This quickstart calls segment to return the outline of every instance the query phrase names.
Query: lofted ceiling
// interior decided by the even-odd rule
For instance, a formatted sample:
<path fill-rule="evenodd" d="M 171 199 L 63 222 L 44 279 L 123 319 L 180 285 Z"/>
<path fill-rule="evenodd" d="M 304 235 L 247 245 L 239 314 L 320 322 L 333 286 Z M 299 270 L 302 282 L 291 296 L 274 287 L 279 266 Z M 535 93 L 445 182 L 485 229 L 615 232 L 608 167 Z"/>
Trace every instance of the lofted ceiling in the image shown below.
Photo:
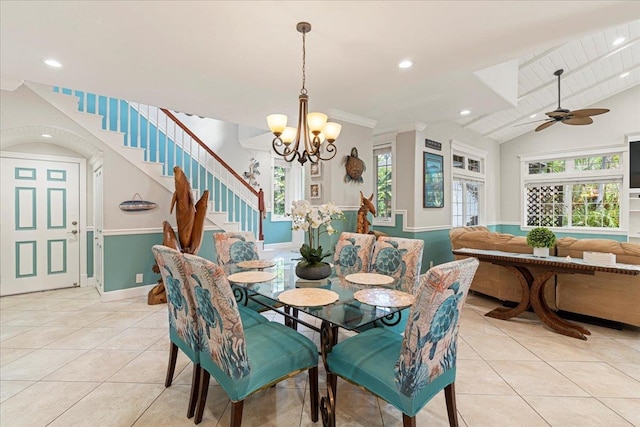
<path fill-rule="evenodd" d="M 456 120 L 464 127 L 497 141 L 504 142 L 536 128 L 546 117 L 544 113 L 558 109 L 558 92 L 557 78 L 553 73 L 559 69 L 565 70 L 561 77 L 561 107 L 570 111 L 592 106 L 607 108 L 605 99 L 630 88 L 640 83 L 640 19 L 632 22 L 616 26 L 581 37 L 566 43 L 523 56 L 518 59 L 518 82 L 517 107 Z M 594 117 L 594 124 L 598 121 L 599 117 Z"/>
<path fill-rule="evenodd" d="M 310 111 L 324 111 L 337 118 L 366 118 L 377 134 L 452 121 L 502 143 L 535 128 L 536 124 L 517 126 L 557 107 L 556 69 L 563 68 L 561 107 L 573 110 L 586 107 L 640 83 L 640 1 L 282 1 L 51 1 L 0 1 L 0 76 L 3 89 L 11 89 L 26 81 L 71 87 L 258 128 L 266 129 L 266 114 L 282 112 L 294 120 L 301 83 L 302 38 L 295 28 L 297 21 L 309 21 L 313 28 L 307 36 L 307 85 Z M 512 61 L 511 76 L 502 80 L 502 89 L 485 84 L 476 73 Z M 51 56 L 62 62 L 63 68 L 51 69 L 41 62 Z M 414 67 L 400 70 L 396 65 L 403 59 L 413 60 Z M 627 37 L 621 45 L 611 46 L 614 38 Z M 469 109 L 471 114 L 461 119 L 459 111 Z"/>

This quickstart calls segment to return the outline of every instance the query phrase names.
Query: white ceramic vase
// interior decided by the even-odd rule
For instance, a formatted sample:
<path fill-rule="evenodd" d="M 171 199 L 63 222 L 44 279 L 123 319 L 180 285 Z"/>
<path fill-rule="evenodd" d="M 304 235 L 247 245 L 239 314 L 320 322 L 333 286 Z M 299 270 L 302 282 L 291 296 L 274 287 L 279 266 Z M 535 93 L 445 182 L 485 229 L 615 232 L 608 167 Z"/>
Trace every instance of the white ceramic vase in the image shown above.
<path fill-rule="evenodd" d="M 548 257 L 549 255 L 549 248 L 547 247 L 538 248 L 540 247 L 534 247 L 533 250 L 533 255 L 539 257 Z"/>

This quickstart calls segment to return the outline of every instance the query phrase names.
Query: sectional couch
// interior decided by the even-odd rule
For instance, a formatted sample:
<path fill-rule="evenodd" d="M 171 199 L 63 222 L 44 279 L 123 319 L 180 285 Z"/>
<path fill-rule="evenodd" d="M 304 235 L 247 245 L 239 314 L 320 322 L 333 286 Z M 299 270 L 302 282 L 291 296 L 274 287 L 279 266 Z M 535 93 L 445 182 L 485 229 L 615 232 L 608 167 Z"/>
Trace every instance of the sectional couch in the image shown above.
<path fill-rule="evenodd" d="M 550 279 L 545 288 L 545 297 L 548 304 L 552 309 L 581 314 L 640 327 L 640 275 L 633 276 L 610 273 L 596 272 L 595 275 L 575 274 L 560 274 Z M 532 249 L 526 243 L 526 237 L 494 232 L 482 226 L 453 228 L 450 232 L 452 249 L 467 248 L 495 250 L 519 253 L 532 253 Z M 584 251 L 606 252 L 615 254 L 618 263 L 640 265 L 640 245 L 632 243 L 625 243 L 604 239 L 578 239 L 567 237 L 558 239 L 556 246 L 550 250 L 551 254 L 563 257 L 582 258 Z M 503 267 L 485 262 L 481 262 L 470 289 L 493 297 L 500 300 L 516 302 L 520 300 L 521 292 L 517 279 L 512 273 Z M 540 271 L 532 269 L 534 276 Z"/>

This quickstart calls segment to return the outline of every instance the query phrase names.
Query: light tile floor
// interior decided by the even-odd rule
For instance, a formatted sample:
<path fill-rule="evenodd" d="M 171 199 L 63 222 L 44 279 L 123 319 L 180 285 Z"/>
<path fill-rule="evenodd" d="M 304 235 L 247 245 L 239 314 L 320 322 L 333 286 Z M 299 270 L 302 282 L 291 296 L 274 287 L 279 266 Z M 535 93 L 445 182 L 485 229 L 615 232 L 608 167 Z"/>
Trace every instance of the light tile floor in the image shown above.
<path fill-rule="evenodd" d="M 193 422 L 185 417 L 192 366 L 184 355 L 179 356 L 173 386 L 164 388 L 168 348 L 166 305 L 147 306 L 145 297 L 102 304 L 94 288 L 77 288 L 0 298 L 0 426 L 191 426 Z M 456 388 L 460 426 L 486 426 L 640 426 L 640 329 L 628 327 L 621 331 L 586 324 L 593 334 L 587 342 L 556 334 L 543 326 L 534 314 L 528 312 L 515 319 L 504 321 L 483 317 L 484 313 L 499 305 L 496 301 L 476 295 L 469 295 L 461 321 Z M 302 374 L 246 399 L 242 426 L 314 426 L 310 419 L 306 375 Z M 337 426 L 402 426 L 402 417 L 397 409 L 339 379 Z M 214 382 L 210 389 L 202 426 L 228 426 L 230 405 L 223 391 Z M 448 426 L 444 397 L 441 392 L 418 415 L 418 426 Z M 303 327 L 302 332 L 319 344 L 319 334 Z M 325 390 L 324 372 L 321 368 L 320 389 Z M 265 316 L 278 322 L 278 317 L 272 313 Z"/>

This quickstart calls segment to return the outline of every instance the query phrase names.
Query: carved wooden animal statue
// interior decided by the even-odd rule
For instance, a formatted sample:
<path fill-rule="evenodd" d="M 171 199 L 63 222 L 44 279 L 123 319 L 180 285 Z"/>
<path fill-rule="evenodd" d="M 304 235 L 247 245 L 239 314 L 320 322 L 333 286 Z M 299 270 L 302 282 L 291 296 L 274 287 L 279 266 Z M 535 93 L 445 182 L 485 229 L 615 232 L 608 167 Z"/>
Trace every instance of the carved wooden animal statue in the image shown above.
<path fill-rule="evenodd" d="M 178 238 L 169 222 L 163 221 L 163 245 L 185 253 L 197 255 L 202 242 L 209 193 L 206 189 L 198 201 L 194 206 L 190 184 L 181 168 L 177 166 L 174 167 L 175 191 L 172 198 L 170 214 L 176 206 L 176 217 L 178 232 Z M 148 304 L 157 304 L 166 302 L 166 295 L 164 285 L 161 280 L 148 294 Z"/>
<path fill-rule="evenodd" d="M 370 223 L 367 217 L 368 212 L 371 212 L 374 217 L 376 215 L 376 211 L 375 207 L 373 203 L 373 194 L 368 198 L 365 197 L 361 190 L 360 192 L 360 200 L 361 206 L 357 214 L 357 223 L 356 232 L 363 234 L 368 234 L 369 230 Z"/>

